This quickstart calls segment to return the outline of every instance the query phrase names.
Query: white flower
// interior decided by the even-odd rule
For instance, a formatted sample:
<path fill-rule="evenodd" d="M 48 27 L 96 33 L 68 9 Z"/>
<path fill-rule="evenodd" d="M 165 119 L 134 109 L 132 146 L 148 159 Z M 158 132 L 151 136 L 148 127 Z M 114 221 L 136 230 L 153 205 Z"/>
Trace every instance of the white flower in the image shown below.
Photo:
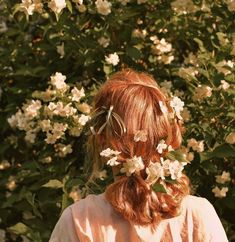
<path fill-rule="evenodd" d="M 10 176 L 8 179 L 8 182 L 6 184 L 6 188 L 11 191 L 12 191 L 16 188 L 17 184 L 16 186 L 16 180 L 14 176 Z"/>
<path fill-rule="evenodd" d="M 90 117 L 91 116 L 87 115 L 82 114 L 79 118 L 78 120 L 79 124 L 81 124 L 83 126 L 87 123 L 90 118 Z"/>
<path fill-rule="evenodd" d="M 46 112 L 50 115 L 58 115 L 64 117 L 68 117 L 74 115 L 77 111 L 77 109 L 76 109 L 71 106 L 72 104 L 73 103 L 68 103 L 65 107 L 64 104 L 60 101 L 56 103 L 56 104 L 52 102 L 51 101 L 47 107 L 47 109 L 50 111 Z"/>
<path fill-rule="evenodd" d="M 72 136 L 79 137 L 81 135 L 82 129 L 81 127 L 72 127 L 71 129 L 70 127 L 69 134 Z"/>
<path fill-rule="evenodd" d="M 180 119 L 182 119 L 180 112 L 183 111 L 184 103 L 185 102 L 181 101 L 181 99 L 177 97 L 173 97 L 173 98 L 170 102 L 170 106 L 174 109 L 176 116 Z"/>
<path fill-rule="evenodd" d="M 113 157 L 107 161 L 107 165 L 114 166 L 118 165 L 121 163 L 117 161 L 117 156 L 115 156 Z"/>
<path fill-rule="evenodd" d="M 51 127 L 51 122 L 48 118 L 47 120 L 43 120 L 39 122 L 39 124 L 43 132 L 49 132 L 47 131 L 51 130 L 52 126 Z"/>
<path fill-rule="evenodd" d="M 129 176 L 134 173 L 137 172 L 138 172 L 143 169 L 144 169 L 144 164 L 141 157 L 134 156 L 133 158 L 129 159 L 128 158 L 124 164 L 123 162 L 123 166 L 120 171 L 123 173 L 126 173 L 127 176 Z"/>
<path fill-rule="evenodd" d="M 194 151 L 201 152 L 205 151 L 204 150 L 204 142 L 203 140 L 199 141 L 195 140 L 197 139 L 192 138 L 186 141 L 188 142 L 187 146 L 190 148 L 191 147 Z"/>
<path fill-rule="evenodd" d="M 221 189 L 219 189 L 216 185 L 216 187 L 212 189 L 212 191 L 214 194 L 214 196 L 219 198 L 226 197 L 226 193 L 228 192 L 228 187 L 224 187 Z"/>
<path fill-rule="evenodd" d="M 53 133 L 64 132 L 67 130 L 68 126 L 68 124 L 61 123 L 55 122 L 53 126 Z"/>
<path fill-rule="evenodd" d="M 183 172 L 184 166 L 188 163 L 182 162 L 178 162 L 180 161 L 176 160 L 172 162 L 170 162 L 169 166 L 169 170 L 171 177 L 172 181 L 173 180 L 179 179 L 182 175 L 182 170 Z"/>
<path fill-rule="evenodd" d="M 86 97 L 85 96 L 84 88 L 82 86 L 81 90 L 79 90 L 75 87 L 74 87 L 71 92 L 72 94 L 72 101 L 74 101 L 79 102 L 82 97 Z"/>
<path fill-rule="evenodd" d="M 0 241 L 5 242 L 6 240 L 6 231 L 2 229 L 0 229 Z"/>
<path fill-rule="evenodd" d="M 171 91 L 172 86 L 173 88 L 172 83 L 171 81 L 164 80 L 164 81 L 160 83 L 160 87 L 166 89 L 169 94 Z"/>
<path fill-rule="evenodd" d="M 11 127 L 12 128 L 16 128 L 18 125 L 18 121 L 22 118 L 23 114 L 21 110 L 18 110 L 16 114 L 13 115 L 7 119 L 8 122 Z"/>
<path fill-rule="evenodd" d="M 173 151 L 174 151 L 174 150 L 170 144 L 167 149 L 168 149 L 168 152 Z"/>
<path fill-rule="evenodd" d="M 66 1 L 64 0 L 51 0 L 48 5 L 49 9 L 50 7 L 52 11 L 57 15 L 66 7 Z"/>
<path fill-rule="evenodd" d="M 81 199 L 82 195 L 81 194 L 81 190 L 79 189 L 75 189 L 77 190 L 73 190 L 69 193 L 69 197 L 73 199 L 74 202 L 79 201 Z"/>
<path fill-rule="evenodd" d="M 34 100 L 30 100 L 32 101 L 23 107 L 25 112 L 25 116 L 26 116 L 31 119 L 37 116 L 38 116 L 39 112 L 40 108 L 41 110 L 42 104 L 41 106 L 41 101 L 37 100 L 36 101 Z"/>
<path fill-rule="evenodd" d="M 221 85 L 219 87 L 220 89 L 227 90 L 230 86 L 230 84 L 224 80 L 221 80 Z"/>
<path fill-rule="evenodd" d="M 5 33 L 8 29 L 8 28 L 6 24 L 7 23 L 3 21 L 1 22 L 0 23 L 0 33 Z"/>
<path fill-rule="evenodd" d="M 34 0 L 35 9 L 34 10 L 40 13 L 42 13 L 43 9 L 43 2 L 42 4 L 41 0 Z"/>
<path fill-rule="evenodd" d="M 185 122 L 189 121 L 191 119 L 191 115 L 189 109 L 188 111 L 187 107 L 184 107 L 184 108 L 181 114 L 182 117 Z"/>
<path fill-rule="evenodd" d="M 114 150 L 113 150 L 109 148 L 106 149 L 101 152 L 100 151 L 100 156 L 106 157 L 110 157 L 114 155 L 116 156 L 120 154 L 121 152 Z"/>
<path fill-rule="evenodd" d="M 136 142 L 143 141 L 141 142 L 146 142 L 147 140 L 147 131 L 145 130 L 139 130 L 135 133 L 134 137 L 134 141 Z"/>
<path fill-rule="evenodd" d="M 91 108 L 87 103 L 84 103 L 80 104 L 77 106 L 78 110 L 84 113 L 85 113 L 89 114 L 91 110 Z"/>
<path fill-rule="evenodd" d="M 105 170 L 99 171 L 98 170 L 95 174 L 95 177 L 101 180 L 105 180 L 103 179 L 107 178 L 107 170 L 103 169 Z"/>
<path fill-rule="evenodd" d="M 118 3 L 119 1 L 122 5 L 126 6 L 125 5 L 130 2 L 130 0 L 118 0 Z"/>
<path fill-rule="evenodd" d="M 31 15 L 32 15 L 35 9 L 35 4 L 31 1 L 33 0 L 22 0 L 22 2 L 19 6 L 19 9 L 25 12 L 26 14 Z"/>
<path fill-rule="evenodd" d="M 69 143 L 69 145 L 65 145 L 61 143 L 57 143 L 59 144 L 55 144 L 54 147 L 56 152 L 59 157 L 64 157 L 68 154 L 72 153 L 73 149 L 72 151 L 72 147 Z"/>
<path fill-rule="evenodd" d="M 211 96 L 212 94 L 212 88 L 208 87 L 210 86 L 202 85 L 198 85 L 198 86 L 195 90 L 194 94 L 192 98 L 195 101 L 199 101 L 203 99 Z"/>
<path fill-rule="evenodd" d="M 223 73 L 225 76 L 231 73 L 231 70 L 228 69 L 228 67 L 231 68 L 233 68 L 234 64 L 235 63 L 230 60 L 226 61 L 227 60 L 222 60 L 224 61 L 221 61 L 215 64 L 215 69 L 216 67 L 217 71 Z"/>
<path fill-rule="evenodd" d="M 146 182 L 153 184 L 154 183 L 160 178 L 163 180 L 165 179 L 164 175 L 164 171 L 163 166 L 159 163 L 158 162 L 154 163 L 150 162 L 150 165 L 146 168 L 146 172 L 148 176 L 146 179 Z"/>
<path fill-rule="evenodd" d="M 48 144 L 54 144 L 58 138 L 56 135 L 49 133 L 47 133 L 47 138 L 46 136 L 45 142 Z"/>
<path fill-rule="evenodd" d="M 228 0 L 228 4 L 227 2 L 228 6 L 229 11 L 235 11 L 235 0 Z"/>
<path fill-rule="evenodd" d="M 116 66 L 119 62 L 119 57 L 115 51 L 113 54 L 109 54 L 108 56 L 105 56 L 105 61 L 109 64 L 113 64 L 111 65 Z"/>
<path fill-rule="evenodd" d="M 161 110 L 163 114 L 168 114 L 168 107 L 167 109 L 166 105 L 164 105 L 162 101 L 159 101 L 160 110 Z"/>
<path fill-rule="evenodd" d="M 157 146 L 157 148 L 156 148 L 159 154 L 162 154 L 163 150 L 167 149 L 167 145 L 164 140 L 161 140 Z"/>
<path fill-rule="evenodd" d="M 174 60 L 174 56 L 172 55 L 162 55 L 158 57 L 158 60 L 161 60 L 165 65 L 169 64 Z"/>
<path fill-rule="evenodd" d="M 109 43 L 110 43 L 110 39 L 102 36 L 102 38 L 101 36 L 98 40 L 98 43 L 103 47 L 105 48 L 108 47 Z"/>
<path fill-rule="evenodd" d="M 216 177 L 216 182 L 222 184 L 226 183 L 227 182 L 231 181 L 230 173 L 228 172 L 223 171 L 222 175 L 218 175 L 214 177 Z"/>
<path fill-rule="evenodd" d="M 67 90 L 68 87 L 66 83 L 65 84 L 66 76 L 62 75 L 62 73 L 58 72 L 56 72 L 55 75 L 51 76 L 51 84 L 56 87 L 56 89 L 63 91 Z"/>
<path fill-rule="evenodd" d="M 163 37 L 158 43 L 156 47 L 159 51 L 160 53 L 164 53 L 169 52 L 172 50 L 172 45 L 170 43 L 166 42 L 166 41 Z"/>
<path fill-rule="evenodd" d="M 197 8 L 194 4 L 192 0 L 176 0 L 172 2 L 171 1 L 171 6 L 173 10 L 181 14 L 184 14 L 194 12 L 198 9 Z"/>
<path fill-rule="evenodd" d="M 37 134 L 31 131 L 27 131 L 29 132 L 26 132 L 25 139 L 26 141 L 33 144 L 34 142 L 35 144 L 36 135 Z"/>
<path fill-rule="evenodd" d="M 64 41 L 62 44 L 57 46 L 56 49 L 57 47 L 57 52 L 60 56 L 60 58 L 63 58 L 65 54 L 64 47 Z"/>
<path fill-rule="evenodd" d="M 87 9 L 85 5 L 83 4 L 82 4 L 78 6 L 77 7 L 80 13 L 84 13 Z"/>
<path fill-rule="evenodd" d="M 183 146 L 182 145 L 181 149 L 180 149 L 183 154 L 183 155 L 189 163 L 190 162 L 194 159 L 194 152 L 189 152 L 189 149 L 187 147 Z"/>
<path fill-rule="evenodd" d="M 106 0 L 98 0 L 95 2 L 98 13 L 102 14 L 103 15 L 107 15 L 111 13 L 111 8 L 112 4 Z"/>
<path fill-rule="evenodd" d="M 147 31 L 146 30 L 138 29 L 139 28 L 135 29 L 132 31 L 132 35 L 134 38 L 138 38 L 145 39 L 146 35 L 147 35 Z"/>
<path fill-rule="evenodd" d="M 198 70 L 194 67 L 183 67 L 179 69 L 178 74 L 181 78 L 188 80 L 188 79 L 190 80 L 195 78 L 198 73 Z"/>
<path fill-rule="evenodd" d="M 235 132 L 232 132 L 226 137 L 225 141 L 230 144 L 235 144 Z"/>
<path fill-rule="evenodd" d="M 137 0 L 137 4 L 142 4 L 147 2 L 149 0 Z"/>
<path fill-rule="evenodd" d="M 185 56 L 184 62 L 186 65 L 191 64 L 195 66 L 198 66 L 198 59 L 197 55 L 196 55 L 192 52 L 190 52 L 186 58 Z"/>
<path fill-rule="evenodd" d="M 171 162 L 171 160 L 167 159 L 165 161 L 163 157 L 160 157 L 160 161 L 166 175 L 169 175 L 169 166 Z"/>
<path fill-rule="evenodd" d="M 6 160 L 4 160 L 0 162 L 0 170 L 3 170 L 8 168 L 12 165 Z"/>

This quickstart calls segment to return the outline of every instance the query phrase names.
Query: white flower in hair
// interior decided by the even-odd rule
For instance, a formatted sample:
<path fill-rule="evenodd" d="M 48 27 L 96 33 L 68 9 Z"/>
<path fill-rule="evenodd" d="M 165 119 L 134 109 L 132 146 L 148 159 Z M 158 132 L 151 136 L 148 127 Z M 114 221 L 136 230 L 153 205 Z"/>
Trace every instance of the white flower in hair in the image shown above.
<path fill-rule="evenodd" d="M 147 140 L 147 131 L 145 130 L 138 130 L 134 136 L 134 141 L 136 142 L 143 141 L 141 142 L 146 142 Z"/>
<path fill-rule="evenodd" d="M 168 147 L 168 152 L 173 151 L 174 151 L 174 150 L 170 144 Z"/>
<path fill-rule="evenodd" d="M 169 175 L 169 168 L 170 164 L 172 161 L 168 159 L 164 160 L 163 156 L 162 158 L 161 156 L 160 161 L 161 162 L 163 169 L 164 169 L 166 174 L 164 175 Z"/>
<path fill-rule="evenodd" d="M 109 148 L 106 149 L 100 152 L 100 156 L 106 157 L 110 157 L 114 155 L 116 156 L 120 154 L 121 152 L 113 150 Z"/>
<path fill-rule="evenodd" d="M 133 158 L 129 159 L 124 163 L 123 164 L 123 169 L 122 167 L 120 171 L 123 173 L 126 173 L 127 176 L 131 176 L 130 175 L 143 169 L 144 169 L 144 165 L 143 161 L 141 157 L 134 156 Z"/>
<path fill-rule="evenodd" d="M 107 165 L 114 166 L 118 165 L 121 163 L 117 161 L 117 156 L 114 156 L 114 157 L 107 161 Z"/>
<path fill-rule="evenodd" d="M 148 183 L 152 183 L 156 182 L 160 177 L 163 181 L 165 179 L 164 175 L 164 171 L 163 167 L 159 162 L 153 163 L 151 162 L 149 166 L 146 168 L 146 172 L 148 176 L 146 180 Z"/>
<path fill-rule="evenodd" d="M 184 166 L 188 163 L 184 162 L 179 162 L 178 160 L 174 160 L 176 161 L 170 162 L 169 166 L 169 170 L 171 177 L 172 181 L 173 180 L 179 179 L 182 175 L 182 170 L 183 172 Z"/>
<path fill-rule="evenodd" d="M 159 154 L 162 154 L 163 150 L 165 150 L 167 147 L 167 145 L 164 140 L 161 140 L 157 146 L 157 148 L 156 148 Z"/>
<path fill-rule="evenodd" d="M 180 119 L 182 119 L 180 112 L 183 111 L 184 103 L 185 102 L 181 101 L 181 99 L 177 97 L 173 97 L 173 98 L 170 102 L 170 106 L 174 109 L 176 116 Z"/>
<path fill-rule="evenodd" d="M 159 101 L 159 105 L 161 110 L 163 114 L 168 114 L 168 110 L 166 105 L 164 105 L 162 101 Z"/>

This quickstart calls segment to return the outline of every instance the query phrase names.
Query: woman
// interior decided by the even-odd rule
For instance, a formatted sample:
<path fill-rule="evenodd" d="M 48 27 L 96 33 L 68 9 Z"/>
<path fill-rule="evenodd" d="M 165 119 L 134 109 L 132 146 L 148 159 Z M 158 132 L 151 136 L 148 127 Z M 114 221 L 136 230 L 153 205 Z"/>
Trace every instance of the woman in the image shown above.
<path fill-rule="evenodd" d="M 61 217 L 57 223 L 51 236 L 50 242 L 138 242 L 142 241 L 151 242 L 171 242 L 224 242 L 228 241 L 221 223 L 213 207 L 206 199 L 189 195 L 189 180 L 182 172 L 186 163 L 179 150 L 181 143 L 182 118 L 180 114 L 184 103 L 177 97 L 166 97 L 157 85 L 152 77 L 144 73 L 139 73 L 129 69 L 115 73 L 104 85 L 94 99 L 94 107 L 95 111 L 91 121 L 91 135 L 89 139 L 89 150 L 93 163 L 93 175 L 105 165 L 111 167 L 114 175 L 114 182 L 107 187 L 104 194 L 96 195 L 90 195 L 65 209 Z"/>

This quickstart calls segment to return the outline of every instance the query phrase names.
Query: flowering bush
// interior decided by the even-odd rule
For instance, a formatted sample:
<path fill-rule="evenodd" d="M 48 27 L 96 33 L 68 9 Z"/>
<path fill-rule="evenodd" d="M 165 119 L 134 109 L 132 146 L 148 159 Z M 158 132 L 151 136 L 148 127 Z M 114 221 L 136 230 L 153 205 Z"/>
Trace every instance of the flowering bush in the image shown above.
<path fill-rule="evenodd" d="M 192 183 L 192 193 L 206 197 L 212 202 L 221 218 L 229 238 L 233 240 L 235 236 L 235 206 L 234 199 L 235 195 L 234 182 L 235 171 L 233 163 L 235 155 L 234 100 L 234 79 L 235 37 L 234 28 L 235 0 L 177 0 L 173 1 L 135 0 L 99 0 L 95 1 L 77 0 L 14 0 L 0 2 L 1 15 L 0 22 L 0 67 L 1 71 L 0 104 L 1 141 L 0 152 L 0 240 L 13 241 L 47 241 L 61 211 L 73 201 L 80 199 L 85 182 L 83 171 L 85 156 L 85 137 L 84 126 L 89 118 L 91 100 L 100 84 L 112 73 L 124 67 L 129 67 L 150 73 L 154 76 L 164 92 L 171 96 L 179 97 L 184 103 L 184 107 L 176 97 L 172 102 L 177 108 L 184 121 L 185 130 L 182 150 L 192 163 L 184 168 Z M 94 183 L 93 192 L 100 192 L 111 178 L 105 169 L 98 174 L 100 191 Z M 144 139 L 144 134 L 138 133 L 136 140 Z M 165 149 L 163 143 L 158 148 Z"/>

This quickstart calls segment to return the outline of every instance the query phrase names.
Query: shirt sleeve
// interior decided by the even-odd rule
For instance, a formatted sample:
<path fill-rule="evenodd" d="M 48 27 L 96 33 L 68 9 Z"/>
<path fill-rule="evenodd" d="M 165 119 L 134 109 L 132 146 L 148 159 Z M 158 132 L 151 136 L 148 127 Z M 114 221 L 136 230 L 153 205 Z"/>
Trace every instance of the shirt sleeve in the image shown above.
<path fill-rule="evenodd" d="M 202 241 L 211 242 L 219 242 L 217 241 L 224 242 L 228 242 L 228 240 L 222 224 L 213 206 L 208 200 L 204 198 L 203 203 L 200 210 L 200 221 L 201 226 L 199 226 L 202 238 L 203 238 Z"/>
<path fill-rule="evenodd" d="M 80 242 L 79 238 L 77 236 L 75 229 L 75 227 L 72 215 L 71 207 L 67 207 L 63 212 L 56 225 L 55 226 L 50 238 L 49 242 Z"/>

